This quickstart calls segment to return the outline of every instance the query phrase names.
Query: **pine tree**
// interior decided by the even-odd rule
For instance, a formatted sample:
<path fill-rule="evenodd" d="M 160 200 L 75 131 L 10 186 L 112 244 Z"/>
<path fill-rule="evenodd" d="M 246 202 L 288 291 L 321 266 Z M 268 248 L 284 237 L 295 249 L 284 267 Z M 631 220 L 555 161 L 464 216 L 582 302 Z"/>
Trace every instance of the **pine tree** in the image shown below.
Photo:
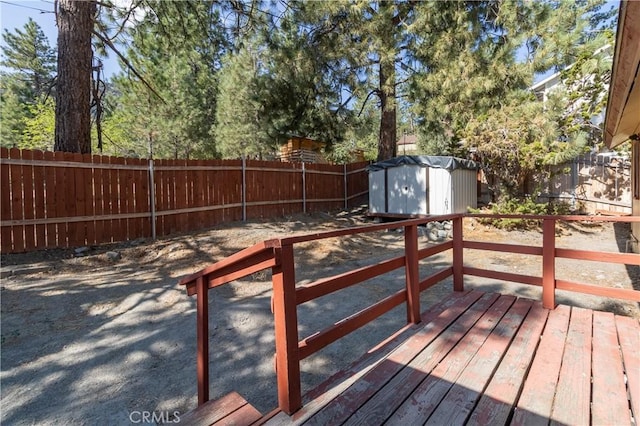
<path fill-rule="evenodd" d="M 55 71 L 55 49 L 51 48 L 48 41 L 43 32 L 36 22 L 30 19 L 22 29 L 15 29 L 13 33 L 5 29 L 2 37 L 7 46 L 3 49 L 1 65 L 8 69 L 0 75 L 0 99 L 2 103 L 1 114 L 1 145 L 6 146 L 24 147 L 23 136 L 26 121 L 34 118 L 34 110 L 32 106 L 44 101 L 46 97 L 53 97 L 53 82 Z"/>
<path fill-rule="evenodd" d="M 308 38 L 313 47 L 311 51 L 324 62 L 327 75 L 334 83 L 336 93 L 349 92 L 353 95 L 339 106 L 343 107 L 356 99 L 364 99 L 366 103 L 376 98 L 380 113 L 378 141 L 378 160 L 393 157 L 396 153 L 396 140 L 397 92 L 400 81 L 399 67 L 409 42 L 407 29 L 415 18 L 415 9 L 418 2 L 382 1 L 373 2 L 361 0 L 353 2 L 339 1 L 295 4 L 294 22 L 298 24 L 299 32 Z"/>
<path fill-rule="evenodd" d="M 95 22 L 96 4 L 94 0 L 81 1 L 69 0 L 58 0 L 57 16 L 58 36 L 58 60 L 57 67 L 58 73 L 57 86 L 55 140 L 54 151 L 60 151 L 86 153 L 91 153 L 91 129 L 90 112 L 91 100 L 92 50 L 91 40 Z"/>
<path fill-rule="evenodd" d="M 114 142 L 138 153 L 148 152 L 157 158 L 188 158 L 217 155 L 211 134 L 215 121 L 217 77 L 221 49 L 225 41 L 216 23 L 219 18 L 212 2 L 191 1 L 187 2 L 172 2 L 150 1 L 145 4 L 150 8 L 142 20 L 131 29 L 132 44 L 126 55 L 128 63 L 137 70 L 137 75 L 127 70 L 114 79 L 116 92 L 121 94 L 109 109 L 116 112 L 116 117 L 107 120 L 127 127 L 129 136 L 137 139 L 137 147 L 133 148 L 131 142 L 116 141 Z"/>
<path fill-rule="evenodd" d="M 219 78 L 219 90 L 217 102 L 216 125 L 214 132 L 217 149 L 223 158 L 255 157 L 259 158 L 274 151 L 273 143 L 263 130 L 264 126 L 257 84 L 258 71 L 257 60 L 249 47 L 244 47 L 234 55 L 228 54 L 224 59 Z"/>
<path fill-rule="evenodd" d="M 548 34 L 548 38 L 524 34 L 527 45 L 532 47 L 527 61 L 514 64 L 511 68 L 521 70 L 522 76 L 543 70 L 565 68 L 560 77 L 564 84 L 557 87 L 549 94 L 544 104 L 522 87 L 515 86 L 501 97 L 502 101 L 481 111 L 476 110 L 467 123 L 459 127 L 465 148 L 473 150 L 476 157 L 480 159 L 486 172 L 497 178 L 502 195 L 511 199 L 520 199 L 527 194 L 529 179 L 545 177 L 547 166 L 560 164 L 573 158 L 601 138 L 601 128 L 592 120 L 603 111 L 606 95 L 606 86 L 610 73 L 611 56 L 601 49 L 597 54 L 594 49 L 606 43 L 606 37 L 592 36 L 588 30 L 590 25 L 599 24 L 598 20 L 592 20 L 590 16 L 606 17 L 611 15 L 597 13 L 597 3 L 587 3 L 560 2 L 547 10 L 548 19 L 538 22 L 533 21 L 530 25 L 535 34 Z M 558 27 L 567 30 L 564 35 L 556 35 Z M 571 66 L 565 67 L 570 61 L 575 61 Z"/>

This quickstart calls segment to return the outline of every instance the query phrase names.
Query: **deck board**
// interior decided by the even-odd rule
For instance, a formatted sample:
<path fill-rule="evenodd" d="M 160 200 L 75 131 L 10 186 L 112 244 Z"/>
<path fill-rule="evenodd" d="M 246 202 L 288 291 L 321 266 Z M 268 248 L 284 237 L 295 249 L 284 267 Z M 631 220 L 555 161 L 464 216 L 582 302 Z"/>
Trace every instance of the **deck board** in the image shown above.
<path fill-rule="evenodd" d="M 534 302 L 532 307 L 507 351 L 470 417 L 467 424 L 472 425 L 506 424 L 506 423 L 523 387 L 524 379 L 528 371 L 538 345 L 539 338 L 546 323 L 549 311 L 543 308 L 541 302 Z"/>
<path fill-rule="evenodd" d="M 252 406 L 241 396 L 237 392 L 232 392 L 217 400 L 211 400 L 185 415 L 179 418 L 179 424 L 194 425 L 245 425 L 250 424 L 260 419 L 262 414 Z"/>
<path fill-rule="evenodd" d="M 561 365 L 565 341 L 569 323 L 570 307 L 562 305 L 550 312 L 547 324 L 542 334 L 540 344 L 534 358 L 521 396 L 518 401 L 512 424 L 517 425 L 547 425 L 552 412 L 553 402 Z"/>
<path fill-rule="evenodd" d="M 628 383 L 628 389 L 630 397 L 630 405 L 634 416 L 636 425 L 640 424 L 640 352 L 638 349 L 640 346 L 640 322 L 631 318 L 616 316 L 616 326 L 623 358 L 625 372 Z"/>
<path fill-rule="evenodd" d="M 490 379 L 493 375 L 502 357 L 515 335 L 532 305 L 532 301 L 521 299 L 516 301 L 476 354 L 428 420 L 426 425 L 441 425 L 445 424 L 451 426 L 465 424 L 467 418 L 485 389 Z"/>
<path fill-rule="evenodd" d="M 317 425 L 364 424 L 368 425 L 393 424 L 473 425 L 502 424 L 632 424 L 637 416 L 640 396 L 640 323 L 635 319 L 561 305 L 553 310 L 545 310 L 540 302 L 472 291 L 441 302 L 433 311 L 423 314 L 423 323 L 412 328 L 406 339 L 374 363 L 358 362 L 337 376 L 337 386 L 331 387 L 329 382 L 310 394 L 313 398 L 297 413 L 290 417 L 281 412 L 264 419 L 264 424 L 274 425 L 299 424 Z"/>
<path fill-rule="evenodd" d="M 593 388 L 592 425 L 611 425 L 620 422 L 627 424 L 631 422 L 624 378 L 618 372 L 623 371 L 623 363 L 615 325 L 615 321 L 613 313 L 594 312 L 593 325 Z"/>
<path fill-rule="evenodd" d="M 509 296 L 501 296 L 499 300 L 491 307 L 455 347 L 422 382 L 394 414 L 389 424 L 394 425 L 418 424 L 431 415 L 470 361 L 476 354 L 494 328 L 500 321 L 514 302 L 516 298 Z"/>
<path fill-rule="evenodd" d="M 345 424 L 351 425 L 360 424 L 367 425 L 380 424 L 391 415 L 394 411 L 444 357 L 457 344 L 498 298 L 498 295 L 485 295 L 466 312 L 452 326 L 447 329 L 431 344 L 425 348 L 381 389 L 370 399 L 356 409 L 349 407 L 352 414 Z"/>
<path fill-rule="evenodd" d="M 591 355 L 592 339 L 592 311 L 587 309 L 573 307 L 565 347 L 561 369 L 556 392 L 551 420 L 551 424 L 556 425 L 579 424 L 584 425 L 589 424 L 590 420 Z"/>

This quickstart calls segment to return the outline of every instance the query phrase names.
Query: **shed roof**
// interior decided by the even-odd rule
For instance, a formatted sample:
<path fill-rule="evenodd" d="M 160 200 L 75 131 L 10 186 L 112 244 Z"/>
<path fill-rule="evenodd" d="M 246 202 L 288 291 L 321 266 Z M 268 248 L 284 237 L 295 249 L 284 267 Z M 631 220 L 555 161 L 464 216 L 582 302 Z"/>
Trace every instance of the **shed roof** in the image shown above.
<path fill-rule="evenodd" d="M 400 156 L 372 164 L 367 167 L 367 171 L 376 171 L 396 167 L 403 165 L 416 165 L 420 166 L 445 169 L 449 171 L 456 169 L 463 169 L 476 170 L 480 167 L 476 162 L 451 156 Z"/>

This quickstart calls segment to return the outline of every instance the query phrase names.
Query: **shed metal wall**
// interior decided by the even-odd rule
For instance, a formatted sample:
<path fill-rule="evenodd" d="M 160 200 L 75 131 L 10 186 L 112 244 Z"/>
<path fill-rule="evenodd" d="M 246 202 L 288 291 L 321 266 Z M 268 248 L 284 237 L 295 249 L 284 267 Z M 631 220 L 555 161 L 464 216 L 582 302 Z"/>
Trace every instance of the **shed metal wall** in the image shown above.
<path fill-rule="evenodd" d="M 453 211 L 450 213 L 463 213 L 467 212 L 469 207 L 476 208 L 477 206 L 477 173 L 475 170 L 461 169 L 456 169 L 451 172 L 452 176 L 452 185 Z"/>
<path fill-rule="evenodd" d="M 430 214 L 434 215 L 466 212 L 469 207 L 477 207 L 477 171 L 467 169 L 459 169 L 449 170 L 421 165 L 411 165 L 403 164 L 369 172 L 369 214 L 412 215 L 423 215 Z"/>
<path fill-rule="evenodd" d="M 386 197 L 385 170 L 369 171 L 369 213 L 386 213 Z"/>

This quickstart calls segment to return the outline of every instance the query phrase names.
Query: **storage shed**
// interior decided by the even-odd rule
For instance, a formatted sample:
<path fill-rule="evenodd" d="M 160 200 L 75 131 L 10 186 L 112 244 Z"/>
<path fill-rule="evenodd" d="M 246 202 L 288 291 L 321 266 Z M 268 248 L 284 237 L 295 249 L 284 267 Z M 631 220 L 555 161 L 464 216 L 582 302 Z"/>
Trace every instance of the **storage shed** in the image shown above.
<path fill-rule="evenodd" d="M 412 217 L 466 212 L 469 207 L 475 208 L 477 204 L 477 171 L 479 166 L 473 161 L 447 156 L 402 156 L 372 164 L 367 168 L 369 175 L 369 215 L 374 216 L 403 217 Z"/>

